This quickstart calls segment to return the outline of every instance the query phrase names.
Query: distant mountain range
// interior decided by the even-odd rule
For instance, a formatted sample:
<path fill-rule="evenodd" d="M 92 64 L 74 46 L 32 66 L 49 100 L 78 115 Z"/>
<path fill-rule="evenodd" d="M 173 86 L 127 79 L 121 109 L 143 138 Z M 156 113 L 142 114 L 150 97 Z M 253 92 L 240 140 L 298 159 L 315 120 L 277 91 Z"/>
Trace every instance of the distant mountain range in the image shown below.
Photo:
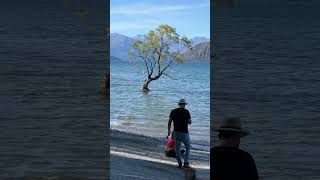
<path fill-rule="evenodd" d="M 135 38 L 133 38 L 123 35 L 116 33 L 111 33 L 110 36 L 110 55 L 121 59 L 128 59 L 128 52 L 131 48 L 131 44 L 135 41 Z"/>
<path fill-rule="evenodd" d="M 210 42 L 203 42 L 196 45 L 190 50 L 189 50 L 184 54 L 184 58 L 187 60 L 192 61 L 209 61 L 210 59 Z"/>
<path fill-rule="evenodd" d="M 135 37 L 129 37 L 121 34 L 115 33 L 111 33 L 110 36 L 110 56 L 112 56 L 121 59 L 128 59 L 128 52 L 131 48 L 131 44 L 138 38 L 143 38 L 143 35 L 138 35 Z M 195 37 L 191 39 L 193 48 L 185 53 L 185 56 L 186 60 L 204 60 L 209 61 L 210 55 L 210 46 L 209 39 L 205 37 Z"/>

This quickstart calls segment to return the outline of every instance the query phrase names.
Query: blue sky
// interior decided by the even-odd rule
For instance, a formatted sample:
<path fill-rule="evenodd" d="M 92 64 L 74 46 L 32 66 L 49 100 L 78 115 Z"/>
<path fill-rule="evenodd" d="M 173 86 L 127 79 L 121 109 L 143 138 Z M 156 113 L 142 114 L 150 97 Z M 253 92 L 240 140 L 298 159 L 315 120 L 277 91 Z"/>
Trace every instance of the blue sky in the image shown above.
<path fill-rule="evenodd" d="M 151 30 L 156 28 L 160 24 L 167 24 L 175 28 L 180 35 L 185 35 L 189 37 L 200 36 L 210 37 L 210 0 L 110 0 L 110 29 L 111 33 L 118 33 L 133 37 L 139 34 L 144 34 Z"/>

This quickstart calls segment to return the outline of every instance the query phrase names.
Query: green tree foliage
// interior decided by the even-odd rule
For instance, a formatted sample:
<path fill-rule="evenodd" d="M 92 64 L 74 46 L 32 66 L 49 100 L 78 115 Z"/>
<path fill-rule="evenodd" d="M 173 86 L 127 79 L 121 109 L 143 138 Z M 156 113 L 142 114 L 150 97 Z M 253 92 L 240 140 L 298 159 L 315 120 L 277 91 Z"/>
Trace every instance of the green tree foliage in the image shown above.
<path fill-rule="evenodd" d="M 145 81 L 143 85 L 143 91 L 148 92 L 149 90 L 148 86 L 151 81 L 157 80 L 163 75 L 173 79 L 168 72 L 168 69 L 176 63 L 180 63 L 184 61 L 182 54 L 182 52 L 188 48 L 191 48 L 191 41 L 185 36 L 181 37 L 176 31 L 176 29 L 165 24 L 160 24 L 155 30 L 151 30 L 143 39 L 138 39 L 131 45 L 132 49 L 128 53 L 129 57 L 142 61 L 145 65 L 146 71 L 146 77 Z"/>

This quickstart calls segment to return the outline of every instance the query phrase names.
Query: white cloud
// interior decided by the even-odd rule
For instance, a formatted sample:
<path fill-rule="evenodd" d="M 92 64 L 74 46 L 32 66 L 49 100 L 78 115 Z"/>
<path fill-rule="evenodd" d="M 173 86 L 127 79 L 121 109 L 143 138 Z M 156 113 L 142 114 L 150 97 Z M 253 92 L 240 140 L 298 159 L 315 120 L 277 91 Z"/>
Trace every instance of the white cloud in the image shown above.
<path fill-rule="evenodd" d="M 136 4 L 126 5 L 115 7 L 111 7 L 110 14 L 114 14 L 131 15 L 135 15 L 139 14 L 143 15 L 157 13 L 172 12 L 183 11 L 192 9 L 205 7 L 209 7 L 209 4 L 207 3 L 203 4 L 185 5 L 166 5 L 146 4 Z"/>

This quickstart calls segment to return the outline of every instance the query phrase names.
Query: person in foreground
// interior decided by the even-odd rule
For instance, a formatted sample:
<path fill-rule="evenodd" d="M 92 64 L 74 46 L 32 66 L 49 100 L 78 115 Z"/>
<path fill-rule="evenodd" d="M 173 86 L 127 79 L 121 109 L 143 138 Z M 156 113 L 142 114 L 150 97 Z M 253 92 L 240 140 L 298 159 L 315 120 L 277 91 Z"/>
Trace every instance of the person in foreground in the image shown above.
<path fill-rule="evenodd" d="M 220 127 L 216 130 L 220 134 L 218 134 L 220 145 L 210 149 L 210 179 L 217 180 L 255 180 L 259 179 L 257 169 L 253 158 L 249 153 L 239 149 L 240 142 L 240 138 L 248 135 L 248 132 L 242 129 L 241 124 L 240 118 L 236 117 L 232 118 L 226 118 L 222 120 Z"/>
<path fill-rule="evenodd" d="M 178 167 L 182 169 L 181 152 L 181 143 L 183 143 L 186 149 L 186 152 L 184 158 L 184 163 L 183 167 L 186 168 L 190 168 L 189 164 L 190 148 L 190 139 L 188 129 L 188 124 L 191 124 L 191 117 L 189 112 L 186 108 L 185 110 L 185 105 L 187 105 L 187 103 L 184 98 L 179 100 L 178 104 L 178 108 L 172 110 L 169 117 L 168 126 L 168 136 L 170 135 L 171 131 L 171 124 L 173 120 L 173 124 L 174 128 L 173 134 L 176 145 L 175 147 L 176 155 L 176 159 L 178 163 Z"/>

